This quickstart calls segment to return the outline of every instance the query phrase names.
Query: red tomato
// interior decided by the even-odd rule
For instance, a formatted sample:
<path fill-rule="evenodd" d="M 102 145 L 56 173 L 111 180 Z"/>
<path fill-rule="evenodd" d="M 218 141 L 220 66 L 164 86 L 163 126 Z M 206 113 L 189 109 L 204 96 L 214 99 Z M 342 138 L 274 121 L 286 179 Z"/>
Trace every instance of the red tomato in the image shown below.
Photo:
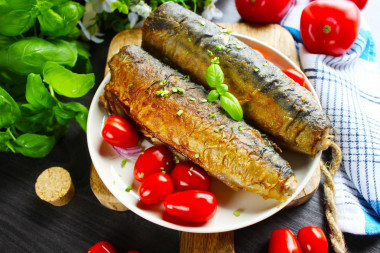
<path fill-rule="evenodd" d="M 166 173 L 170 172 L 173 166 L 173 156 L 169 149 L 162 145 L 157 145 L 149 148 L 142 153 L 138 158 L 135 164 L 134 171 L 134 175 L 135 179 L 141 182 L 144 181 L 145 178 L 154 173 L 165 171 Z"/>
<path fill-rule="evenodd" d="M 295 236 L 289 229 L 285 228 L 281 229 L 278 229 L 273 231 L 270 239 L 268 253 L 302 253 L 301 248 Z"/>
<path fill-rule="evenodd" d="M 107 118 L 104 125 L 102 132 L 102 136 L 105 141 L 111 145 L 123 148 L 128 148 L 137 146 L 138 142 L 138 134 L 133 125 L 123 118 L 118 116 L 113 115 Z"/>
<path fill-rule="evenodd" d="M 363 10 L 367 3 L 367 0 L 349 0 L 355 3 L 360 10 Z"/>
<path fill-rule="evenodd" d="M 275 23 L 279 21 L 287 12 L 294 0 L 235 0 L 237 10 L 243 19 L 249 22 L 256 23 Z"/>
<path fill-rule="evenodd" d="M 215 196 L 211 193 L 206 191 L 196 190 L 190 190 L 186 191 L 178 192 L 170 194 L 165 197 L 164 204 L 166 211 L 170 214 L 188 221 L 195 222 L 205 222 L 213 218 L 216 213 L 217 206 L 217 202 Z"/>
<path fill-rule="evenodd" d="M 207 191 L 209 189 L 211 181 L 209 176 L 203 169 L 191 162 L 179 162 L 174 168 L 171 174 L 171 178 L 173 182 L 175 188 L 180 191 L 191 190 L 195 189 L 198 190 L 203 190 Z"/>
<path fill-rule="evenodd" d="M 306 83 L 305 76 L 301 73 L 294 69 L 290 68 L 286 69 L 284 69 L 281 71 L 287 75 L 287 76 L 291 78 L 296 82 L 301 85 L 301 86 L 306 88 Z"/>
<path fill-rule="evenodd" d="M 88 251 L 88 253 L 117 253 L 115 249 L 112 244 L 106 241 L 100 241 L 91 247 Z"/>
<path fill-rule="evenodd" d="M 328 251 L 328 244 L 327 239 L 324 232 L 321 228 L 314 226 L 309 226 L 303 228 L 299 230 L 298 235 L 297 237 L 302 249 L 302 253 L 327 253 Z"/>
<path fill-rule="evenodd" d="M 311 53 L 329 54 L 335 56 L 340 56 L 346 53 L 351 47 L 358 35 L 360 26 L 360 12 L 356 5 L 350 1 L 340 0 L 319 0 L 311 3 L 305 7 L 301 15 L 300 28 L 301 36 L 306 47 Z"/>
<path fill-rule="evenodd" d="M 142 202 L 145 204 L 156 204 L 161 202 L 164 200 L 165 196 L 173 192 L 174 188 L 171 180 L 169 176 L 163 173 L 159 172 L 151 175 L 144 180 L 141 184 L 138 190 L 138 193 Z"/>

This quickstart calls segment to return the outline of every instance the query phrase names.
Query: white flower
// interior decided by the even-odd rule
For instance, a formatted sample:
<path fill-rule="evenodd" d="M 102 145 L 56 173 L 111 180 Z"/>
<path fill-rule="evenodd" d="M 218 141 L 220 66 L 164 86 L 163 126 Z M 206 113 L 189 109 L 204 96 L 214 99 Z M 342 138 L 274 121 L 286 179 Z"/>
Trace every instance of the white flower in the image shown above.
<path fill-rule="evenodd" d="M 92 9 L 97 13 L 100 13 L 104 11 L 110 13 L 112 12 L 111 7 L 111 5 L 112 3 L 118 1 L 116 0 L 85 0 L 92 5 Z"/>
<path fill-rule="evenodd" d="M 217 8 L 216 9 L 215 2 L 216 4 L 217 0 L 212 0 L 210 4 L 204 8 L 204 11 L 202 13 L 202 17 L 206 18 L 206 19 L 210 20 L 214 18 L 219 19 L 223 17 L 223 12 Z"/>
<path fill-rule="evenodd" d="M 129 9 L 130 11 L 128 15 L 128 19 L 130 23 L 130 28 L 139 27 L 141 27 L 145 18 L 149 15 L 152 10 L 150 6 L 145 3 L 144 1 L 140 1 L 138 4 L 130 6 Z M 144 18 L 137 23 L 139 16 L 143 16 L 141 17 Z"/>
<path fill-rule="evenodd" d="M 80 21 L 78 21 L 78 25 L 80 26 L 82 33 L 86 38 L 86 39 L 94 42 L 99 44 L 103 42 L 105 40 L 98 37 L 100 37 L 104 35 L 104 34 L 98 32 L 99 29 L 98 28 L 96 25 L 86 26 Z"/>

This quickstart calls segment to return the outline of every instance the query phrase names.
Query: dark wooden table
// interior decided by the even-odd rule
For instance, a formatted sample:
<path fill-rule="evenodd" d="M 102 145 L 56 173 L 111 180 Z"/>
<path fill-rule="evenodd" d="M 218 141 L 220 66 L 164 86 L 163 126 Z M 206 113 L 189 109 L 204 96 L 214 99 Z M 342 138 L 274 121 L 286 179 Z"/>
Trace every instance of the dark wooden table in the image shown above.
<path fill-rule="evenodd" d="M 85 134 L 74 123 L 64 138 L 60 140 L 50 155 L 42 159 L 33 159 L 7 153 L 0 153 L 0 252 L 86 252 L 90 246 L 101 240 L 107 240 L 113 243 L 121 253 L 135 248 L 141 252 L 179 252 L 179 232 L 161 227 L 143 219 L 131 212 L 117 212 L 109 210 L 100 205 L 90 189 L 89 181 L 90 161 Z M 235 249 L 237 253 L 247 252 L 266 252 L 271 232 L 275 229 L 287 227 L 296 233 L 303 226 L 315 225 L 327 230 L 323 209 L 323 195 L 321 186 L 311 200 L 303 205 L 292 209 L 283 210 L 266 220 L 235 232 Z M 61 166 L 67 169 L 71 173 L 76 189 L 76 194 L 70 203 L 63 207 L 55 207 L 40 200 L 35 193 L 34 184 L 39 174 L 45 169 L 52 166 Z M 345 234 L 349 252 L 380 252 L 380 236 L 358 236 Z M 92 45 L 92 60 L 97 86 L 102 81 L 108 47 L 113 35 L 107 33 L 106 40 L 102 45 Z M 220 0 L 218 6 L 225 14 L 224 18 L 216 22 L 236 22 L 240 20 L 232 0 Z M 78 100 L 88 107 L 95 92 L 95 87 L 89 94 Z"/>

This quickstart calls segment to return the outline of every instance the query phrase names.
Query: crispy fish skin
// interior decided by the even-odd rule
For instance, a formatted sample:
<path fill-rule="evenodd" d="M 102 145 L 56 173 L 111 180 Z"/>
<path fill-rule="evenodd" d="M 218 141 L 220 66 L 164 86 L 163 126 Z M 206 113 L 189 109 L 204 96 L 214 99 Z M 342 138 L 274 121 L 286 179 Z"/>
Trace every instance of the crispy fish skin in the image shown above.
<path fill-rule="evenodd" d="M 126 114 L 153 137 L 168 145 L 203 168 L 210 174 L 222 181 L 234 190 L 242 189 L 260 194 L 263 198 L 272 198 L 282 202 L 293 193 L 296 187 L 296 181 L 295 176 L 288 163 L 280 157 L 266 139 L 262 138 L 259 132 L 245 123 L 232 120 L 218 104 L 205 102 L 208 92 L 201 86 L 191 82 L 182 75 L 159 61 L 137 46 L 130 45 L 122 48 L 109 62 L 111 73 L 111 81 L 106 85 L 104 96 L 108 109 L 115 113 L 116 108 L 121 106 Z"/>
<path fill-rule="evenodd" d="M 216 56 L 220 58 L 220 65 L 225 75 L 225 83 L 229 85 L 230 92 L 234 94 L 242 105 L 245 120 L 259 129 L 267 133 L 277 142 L 288 148 L 310 155 L 315 155 L 318 151 L 327 149 L 330 145 L 329 132 L 331 128 L 331 124 L 327 117 L 310 91 L 300 86 L 287 76 L 279 69 L 256 52 L 215 24 L 172 2 L 164 3 L 146 19 L 143 28 L 143 38 L 142 47 L 156 57 L 169 60 L 172 66 L 179 67 L 184 74 L 189 74 L 192 79 L 208 88 L 205 73 L 210 63 L 210 59 Z"/>

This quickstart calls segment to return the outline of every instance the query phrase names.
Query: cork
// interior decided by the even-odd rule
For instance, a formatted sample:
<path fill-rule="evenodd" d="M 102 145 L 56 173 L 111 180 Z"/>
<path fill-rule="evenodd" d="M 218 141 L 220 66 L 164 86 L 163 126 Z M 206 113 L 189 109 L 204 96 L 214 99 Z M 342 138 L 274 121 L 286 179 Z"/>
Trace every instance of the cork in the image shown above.
<path fill-rule="evenodd" d="M 93 192 L 96 197 L 101 204 L 105 207 L 112 210 L 119 211 L 124 211 L 129 210 L 112 194 L 104 184 L 98 174 L 93 164 L 91 164 L 90 179 L 90 185 Z"/>
<path fill-rule="evenodd" d="M 65 205 L 69 203 L 73 196 L 75 191 L 73 183 L 70 176 L 69 172 L 63 168 L 59 167 L 52 167 L 43 171 L 39 176 L 36 181 L 35 188 L 36 193 L 40 199 L 49 203 L 55 206 L 61 206 Z"/>

